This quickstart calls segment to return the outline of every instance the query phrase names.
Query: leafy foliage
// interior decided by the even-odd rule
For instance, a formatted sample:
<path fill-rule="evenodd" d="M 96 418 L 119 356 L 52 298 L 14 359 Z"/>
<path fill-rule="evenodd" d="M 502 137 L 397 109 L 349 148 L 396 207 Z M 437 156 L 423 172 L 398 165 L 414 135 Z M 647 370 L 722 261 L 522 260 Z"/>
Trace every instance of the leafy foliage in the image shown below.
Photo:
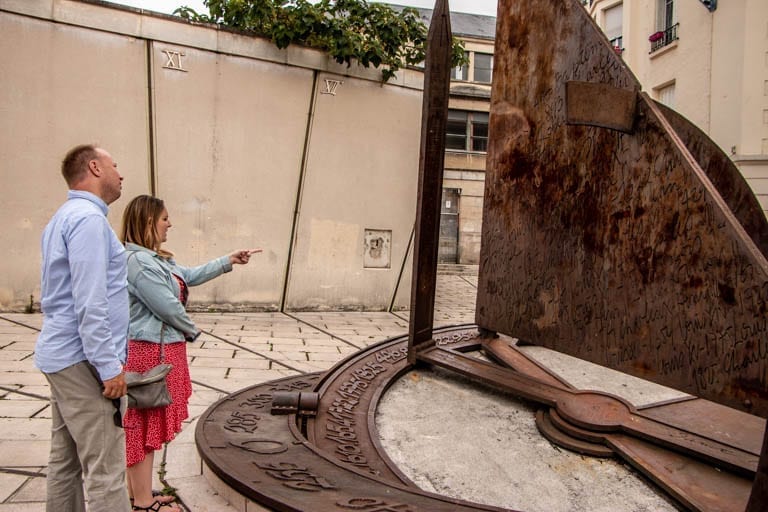
<path fill-rule="evenodd" d="M 270 39 L 279 48 L 285 48 L 292 44 L 300 44 L 326 51 L 339 63 L 346 63 L 349 67 L 354 59 L 365 67 L 382 68 L 382 79 L 387 82 L 404 65 L 416 65 L 424 60 L 427 29 L 414 8 L 405 8 L 399 12 L 384 4 L 368 2 L 364 0 L 320 0 L 314 3 L 307 0 L 203 0 L 209 10 L 209 14 L 198 13 L 186 6 L 175 9 L 174 14 L 194 22 L 213 23 L 253 33 Z M 453 65 L 466 64 L 463 43 L 454 38 L 453 45 Z"/>

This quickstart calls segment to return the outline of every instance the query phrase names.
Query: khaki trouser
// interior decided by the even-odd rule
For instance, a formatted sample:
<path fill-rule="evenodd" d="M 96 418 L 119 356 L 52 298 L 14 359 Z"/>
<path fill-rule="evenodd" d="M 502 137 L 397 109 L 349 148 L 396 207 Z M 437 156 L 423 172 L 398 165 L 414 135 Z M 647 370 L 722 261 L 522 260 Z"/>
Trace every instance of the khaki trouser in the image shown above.
<path fill-rule="evenodd" d="M 125 438 L 123 428 L 115 424 L 115 407 L 112 401 L 103 397 L 100 385 L 85 362 L 81 362 L 55 373 L 45 374 L 51 389 L 52 435 L 47 480 L 47 512 L 85 512 L 83 482 L 88 500 L 88 511 L 93 512 L 127 512 L 131 510 L 125 479 Z"/>

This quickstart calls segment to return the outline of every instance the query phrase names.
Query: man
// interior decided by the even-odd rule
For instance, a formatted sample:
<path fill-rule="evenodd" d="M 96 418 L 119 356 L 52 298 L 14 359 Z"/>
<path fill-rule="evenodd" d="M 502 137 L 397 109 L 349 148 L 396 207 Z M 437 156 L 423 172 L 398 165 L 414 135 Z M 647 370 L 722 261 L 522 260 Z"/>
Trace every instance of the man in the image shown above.
<path fill-rule="evenodd" d="M 129 317 L 125 250 L 107 221 L 108 205 L 120 198 L 123 179 L 109 153 L 93 145 L 80 145 L 69 151 L 63 160 L 61 171 L 69 188 L 68 199 L 53 216 L 43 233 L 41 299 L 43 326 L 35 348 L 35 365 L 44 373 L 51 391 L 52 435 L 47 481 L 47 512 L 81 512 L 85 510 L 84 485 L 91 512 L 121 512 L 131 510 L 125 482 L 125 449 L 120 410 L 127 390 L 124 375 Z"/>

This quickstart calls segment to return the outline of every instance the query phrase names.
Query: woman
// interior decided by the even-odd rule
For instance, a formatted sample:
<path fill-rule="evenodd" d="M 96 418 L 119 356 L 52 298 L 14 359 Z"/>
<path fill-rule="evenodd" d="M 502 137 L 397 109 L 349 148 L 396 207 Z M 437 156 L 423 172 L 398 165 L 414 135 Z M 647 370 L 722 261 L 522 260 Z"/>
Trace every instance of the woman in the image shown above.
<path fill-rule="evenodd" d="M 171 253 L 160 246 L 167 241 L 167 232 L 172 225 L 163 201 L 147 194 L 133 198 L 124 211 L 121 237 L 128 254 L 128 287 L 130 299 L 130 319 L 128 353 L 125 371 L 144 372 L 160 362 L 160 341 L 164 344 L 164 362 L 174 365 L 166 380 L 173 403 L 165 407 L 146 409 L 129 409 L 124 417 L 128 489 L 135 510 L 162 512 L 181 511 L 172 502 L 173 498 L 152 491 L 152 477 L 154 452 L 173 439 L 181 430 L 182 423 L 188 416 L 188 401 L 192 391 L 186 352 L 186 343 L 195 340 L 201 333 L 185 311 L 188 293 L 187 287 L 202 284 L 232 269 L 232 264 L 247 264 L 251 255 L 262 250 L 240 250 L 193 268 L 182 267 L 176 264 Z"/>

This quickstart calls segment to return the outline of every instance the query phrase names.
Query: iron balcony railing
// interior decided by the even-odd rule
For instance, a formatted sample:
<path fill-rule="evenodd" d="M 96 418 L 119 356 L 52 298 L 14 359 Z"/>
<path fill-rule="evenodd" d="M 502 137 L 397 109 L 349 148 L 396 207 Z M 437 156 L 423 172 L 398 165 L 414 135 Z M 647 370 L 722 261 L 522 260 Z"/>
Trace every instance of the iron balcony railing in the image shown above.
<path fill-rule="evenodd" d="M 662 31 L 657 32 L 648 37 L 651 44 L 650 54 L 670 44 L 674 41 L 678 40 L 678 32 L 679 22 Z"/>

